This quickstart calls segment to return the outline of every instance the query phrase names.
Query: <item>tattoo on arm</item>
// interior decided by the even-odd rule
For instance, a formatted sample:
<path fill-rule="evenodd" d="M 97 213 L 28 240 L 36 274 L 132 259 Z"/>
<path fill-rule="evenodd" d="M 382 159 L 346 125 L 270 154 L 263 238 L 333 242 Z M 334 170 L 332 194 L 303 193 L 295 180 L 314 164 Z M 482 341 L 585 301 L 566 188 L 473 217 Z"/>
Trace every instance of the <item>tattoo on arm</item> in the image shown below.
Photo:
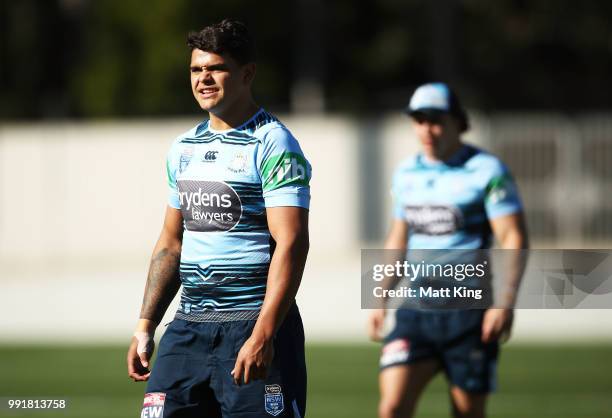
<path fill-rule="evenodd" d="M 143 319 L 149 319 L 159 324 L 166 310 L 180 287 L 179 269 L 180 259 L 180 253 L 164 248 L 152 257 L 146 285 L 140 317 Z"/>

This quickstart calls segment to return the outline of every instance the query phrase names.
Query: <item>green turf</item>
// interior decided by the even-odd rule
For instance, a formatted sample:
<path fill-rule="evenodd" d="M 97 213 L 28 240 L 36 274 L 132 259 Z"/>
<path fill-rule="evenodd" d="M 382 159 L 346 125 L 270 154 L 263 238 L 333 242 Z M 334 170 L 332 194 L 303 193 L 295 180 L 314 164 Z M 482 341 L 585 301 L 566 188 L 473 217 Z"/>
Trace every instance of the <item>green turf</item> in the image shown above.
<path fill-rule="evenodd" d="M 31 417 L 138 417 L 145 385 L 131 382 L 127 377 L 124 365 L 124 347 L 78 348 L 54 347 L 0 347 L 0 397 L 5 404 L 7 398 L 39 397 L 68 399 L 70 407 L 59 413 L 42 411 L 16 414 L 0 406 L 0 416 Z M 492 397 L 489 409 L 491 417 L 556 417 L 581 418 L 612 417 L 612 345 L 547 346 L 510 346 L 503 351 L 499 373 L 499 392 Z M 310 345 L 307 351 L 309 374 L 308 416 L 312 418 L 375 417 L 377 398 L 377 345 Z M 417 417 L 448 417 L 448 402 L 444 378 L 438 377 L 428 388 L 418 409 Z"/>

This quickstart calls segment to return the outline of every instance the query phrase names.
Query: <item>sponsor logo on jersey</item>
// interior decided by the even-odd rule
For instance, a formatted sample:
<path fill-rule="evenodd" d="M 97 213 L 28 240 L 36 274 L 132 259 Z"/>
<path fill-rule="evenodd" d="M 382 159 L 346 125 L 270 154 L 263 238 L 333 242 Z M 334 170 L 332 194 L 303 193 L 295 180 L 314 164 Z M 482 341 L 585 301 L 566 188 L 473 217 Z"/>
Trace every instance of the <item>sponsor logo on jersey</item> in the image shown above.
<path fill-rule="evenodd" d="M 463 226 L 463 218 L 459 209 L 453 206 L 434 205 L 414 206 L 409 205 L 404 208 L 405 218 L 410 228 L 412 233 L 431 235 L 446 235 L 453 234 Z"/>
<path fill-rule="evenodd" d="M 215 162 L 217 158 L 217 153 L 218 155 L 219 151 L 209 150 L 204 155 L 202 159 L 203 162 Z"/>
<path fill-rule="evenodd" d="M 287 152 L 269 158 L 265 161 L 262 168 L 263 190 L 266 191 L 274 190 L 281 187 L 289 185 L 300 185 L 307 186 L 310 179 L 310 174 L 308 171 L 308 163 L 302 154 Z"/>
<path fill-rule="evenodd" d="M 230 162 L 227 168 L 230 171 L 237 174 L 241 173 L 245 173 L 247 170 L 247 159 L 246 155 L 239 151 Z"/>
<path fill-rule="evenodd" d="M 517 192 L 514 183 L 510 177 L 506 175 L 503 175 L 492 179 L 487 187 L 486 194 L 486 199 L 487 203 L 494 204 L 500 203 L 513 196 L 517 195 Z"/>
<path fill-rule="evenodd" d="M 408 360 L 410 352 L 410 343 L 408 339 L 403 338 L 393 340 L 388 343 L 383 347 L 380 362 L 380 367 L 384 367 L 395 364 L 402 363 Z"/>
<path fill-rule="evenodd" d="M 240 220 L 242 213 L 242 205 L 239 197 L 235 190 L 226 183 L 217 181 L 179 180 L 178 184 L 180 205 L 186 229 L 190 231 L 205 232 L 221 232 L 231 230 Z"/>
<path fill-rule="evenodd" d="M 267 413 L 273 416 L 276 416 L 283 412 L 284 408 L 284 401 L 281 386 L 277 384 L 272 385 L 265 385 L 265 409 Z"/>
<path fill-rule="evenodd" d="M 145 396 L 143 406 L 141 413 L 141 418 L 163 418 L 163 413 L 164 407 L 166 394 L 159 392 L 155 392 L 153 393 L 146 393 Z"/>

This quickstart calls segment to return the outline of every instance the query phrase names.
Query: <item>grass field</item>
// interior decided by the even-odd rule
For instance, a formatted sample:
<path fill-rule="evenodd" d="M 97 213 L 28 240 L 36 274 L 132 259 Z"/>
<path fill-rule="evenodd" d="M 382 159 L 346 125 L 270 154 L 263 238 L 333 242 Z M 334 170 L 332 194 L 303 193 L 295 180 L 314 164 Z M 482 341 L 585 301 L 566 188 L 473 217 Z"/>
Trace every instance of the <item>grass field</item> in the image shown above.
<path fill-rule="evenodd" d="M 9 346 L 0 348 L 0 394 L 3 404 L 0 408 L 0 416 L 31 417 L 139 417 L 144 385 L 131 382 L 127 377 L 124 365 L 125 347 L 74 348 L 58 347 L 26 347 Z M 499 373 L 499 392 L 490 400 L 490 417 L 531 417 L 612 418 L 612 345 L 591 345 L 563 346 L 547 345 L 543 346 L 510 346 L 503 351 Z M 312 418 L 371 418 L 376 416 L 377 390 L 377 363 L 378 345 L 310 345 L 307 350 L 309 375 L 307 417 Z M 24 397 L 67 398 L 70 406 L 62 412 L 39 411 L 16 414 L 6 408 L 7 398 L 20 398 Z M 438 377 L 428 389 L 419 407 L 417 417 L 448 417 L 448 404 L 444 378 Z"/>

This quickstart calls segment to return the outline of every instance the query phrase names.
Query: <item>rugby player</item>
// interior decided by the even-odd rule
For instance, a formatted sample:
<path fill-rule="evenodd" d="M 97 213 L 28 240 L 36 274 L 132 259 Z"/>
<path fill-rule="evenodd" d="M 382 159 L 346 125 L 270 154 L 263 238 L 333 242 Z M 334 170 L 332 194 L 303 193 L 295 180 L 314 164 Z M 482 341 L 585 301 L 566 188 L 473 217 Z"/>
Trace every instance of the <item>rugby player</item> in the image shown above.
<path fill-rule="evenodd" d="M 297 141 L 279 120 L 255 103 L 250 90 L 256 71 L 254 42 L 243 22 L 224 20 L 189 35 L 191 88 L 198 105 L 209 114 L 209 118 L 178 137 L 173 143 L 167 156 L 168 204 L 161 234 L 153 252 L 140 317 L 127 356 L 128 375 L 135 381 L 148 381 L 141 417 L 305 417 L 306 376 L 303 327 L 295 300 L 309 249 L 308 224 L 310 165 L 304 156 Z M 150 369 L 155 329 L 182 283 L 182 291 L 178 311 L 161 339 L 155 365 Z"/>
<path fill-rule="evenodd" d="M 400 164 L 393 177 L 394 219 L 384 247 L 405 251 L 409 249 L 478 249 L 490 247 L 493 236 L 502 249 L 522 249 L 527 247 L 527 236 L 521 204 L 516 187 L 508 170 L 497 157 L 461 141 L 461 134 L 469 128 L 468 117 L 455 93 L 444 83 L 429 83 L 416 89 L 405 112 L 411 116 L 414 131 L 421 145 L 421 152 Z M 453 417 L 484 417 L 487 396 L 494 388 L 499 338 L 510 331 L 513 318 L 512 307 L 463 310 L 456 309 L 440 310 L 397 309 L 395 328 L 385 338 L 381 356 L 379 381 L 380 389 L 379 418 L 412 417 L 419 397 L 430 380 L 441 370 L 445 372 L 449 385 Z M 369 336 L 380 341 L 385 316 L 385 308 L 371 311 L 368 323 Z"/>

